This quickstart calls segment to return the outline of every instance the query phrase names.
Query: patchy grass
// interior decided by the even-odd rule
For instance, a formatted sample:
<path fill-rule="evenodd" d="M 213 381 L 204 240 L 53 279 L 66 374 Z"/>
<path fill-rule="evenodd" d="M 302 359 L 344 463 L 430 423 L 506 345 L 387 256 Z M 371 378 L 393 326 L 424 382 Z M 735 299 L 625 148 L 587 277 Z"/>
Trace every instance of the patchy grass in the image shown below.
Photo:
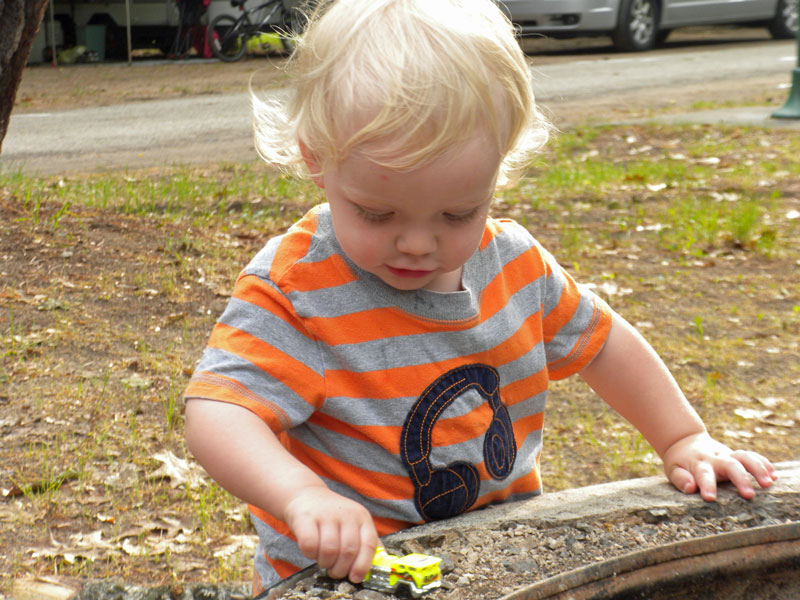
<path fill-rule="evenodd" d="M 238 272 L 269 237 L 281 231 L 321 198 L 314 186 L 248 166 L 224 164 L 44 179 L 4 174 L 0 180 L 0 428 L 3 438 L 0 463 L 0 572 L 6 580 L 28 574 L 126 578 L 147 583 L 248 580 L 250 576 L 253 532 L 241 504 L 198 472 L 184 447 L 180 397 Z M 558 136 L 520 184 L 498 194 L 495 214 L 519 219 L 582 281 L 592 286 L 650 339 L 714 434 L 731 445 L 752 447 L 779 461 L 798 457 L 796 390 L 800 381 L 800 162 L 800 140 L 795 133 L 739 128 L 628 126 L 585 128 Z M 544 479 L 548 490 L 657 473 L 661 465 L 641 436 L 603 405 L 583 384 L 574 379 L 554 385 L 545 424 Z"/>

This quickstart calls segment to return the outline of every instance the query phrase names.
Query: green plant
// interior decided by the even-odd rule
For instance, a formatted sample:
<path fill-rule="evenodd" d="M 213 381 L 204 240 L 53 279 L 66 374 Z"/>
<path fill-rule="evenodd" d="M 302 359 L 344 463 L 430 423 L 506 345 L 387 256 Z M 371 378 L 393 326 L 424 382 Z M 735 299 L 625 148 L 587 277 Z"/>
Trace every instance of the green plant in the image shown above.
<path fill-rule="evenodd" d="M 172 432 L 180 419 L 180 407 L 182 396 L 183 386 L 176 384 L 174 378 L 170 382 L 169 389 L 161 398 L 162 407 L 164 412 L 165 420 L 168 432 Z"/>
<path fill-rule="evenodd" d="M 703 320 L 701 316 L 696 316 L 693 321 L 693 324 L 696 335 L 702 339 L 704 337 L 704 333 Z"/>

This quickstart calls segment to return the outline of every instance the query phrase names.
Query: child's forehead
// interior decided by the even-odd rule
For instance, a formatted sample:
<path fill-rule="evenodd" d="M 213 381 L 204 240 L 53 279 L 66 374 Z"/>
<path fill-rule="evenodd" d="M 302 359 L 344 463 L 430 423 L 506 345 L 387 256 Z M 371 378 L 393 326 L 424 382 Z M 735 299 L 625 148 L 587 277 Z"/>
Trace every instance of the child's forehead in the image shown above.
<path fill-rule="evenodd" d="M 456 123 L 448 121 L 446 115 L 427 114 L 425 118 L 412 114 L 398 114 L 395 120 L 386 117 L 387 107 L 368 107 L 362 104 L 342 110 L 331 117 L 334 135 L 332 156 L 327 156 L 324 148 L 317 149 L 318 158 L 325 162 L 331 159 L 338 164 L 352 156 L 400 170 L 408 170 L 437 161 L 441 163 L 456 159 L 465 152 L 485 150 L 491 161 L 500 160 L 498 142 L 508 136 L 507 109 L 499 102 L 495 113 L 496 122 L 492 123 L 486 118 L 474 118 L 469 121 Z"/>
<path fill-rule="evenodd" d="M 432 159 L 410 168 L 399 169 L 376 161 L 370 155 L 359 150 L 352 152 L 335 166 L 336 177 L 343 190 L 357 194 L 365 190 L 371 194 L 384 188 L 388 191 L 392 190 L 401 192 L 406 188 L 419 186 L 426 189 L 437 188 L 458 190 L 463 194 L 469 192 L 470 197 L 476 188 L 493 189 L 496 177 L 502 161 L 500 153 L 486 136 L 478 135 L 471 138 Z"/>

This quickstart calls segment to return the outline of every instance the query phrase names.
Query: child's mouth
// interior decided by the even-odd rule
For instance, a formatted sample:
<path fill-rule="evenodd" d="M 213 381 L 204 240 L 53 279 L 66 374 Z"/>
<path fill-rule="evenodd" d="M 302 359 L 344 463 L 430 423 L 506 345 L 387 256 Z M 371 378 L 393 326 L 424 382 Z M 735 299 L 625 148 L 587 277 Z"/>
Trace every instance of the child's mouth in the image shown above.
<path fill-rule="evenodd" d="M 419 278 L 424 277 L 428 275 L 433 272 L 430 270 L 416 270 L 396 268 L 391 266 L 387 265 L 387 269 L 394 275 L 398 277 L 405 278 Z"/>

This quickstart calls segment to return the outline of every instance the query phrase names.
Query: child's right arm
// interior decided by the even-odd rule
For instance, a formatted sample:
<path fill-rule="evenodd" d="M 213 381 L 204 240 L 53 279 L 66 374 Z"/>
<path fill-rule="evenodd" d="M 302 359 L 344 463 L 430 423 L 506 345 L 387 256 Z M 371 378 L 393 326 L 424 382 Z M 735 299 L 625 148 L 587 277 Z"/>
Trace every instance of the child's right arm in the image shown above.
<path fill-rule="evenodd" d="M 229 403 L 190 398 L 186 404 L 186 436 L 188 447 L 197 460 L 220 485 L 247 503 L 257 506 L 286 523 L 297 538 L 300 550 L 336 579 L 347 575 L 352 582 L 360 582 L 370 569 L 378 538 L 371 516 L 363 506 L 330 490 L 321 479 L 286 450 L 272 431 L 257 415 L 245 408 Z"/>

